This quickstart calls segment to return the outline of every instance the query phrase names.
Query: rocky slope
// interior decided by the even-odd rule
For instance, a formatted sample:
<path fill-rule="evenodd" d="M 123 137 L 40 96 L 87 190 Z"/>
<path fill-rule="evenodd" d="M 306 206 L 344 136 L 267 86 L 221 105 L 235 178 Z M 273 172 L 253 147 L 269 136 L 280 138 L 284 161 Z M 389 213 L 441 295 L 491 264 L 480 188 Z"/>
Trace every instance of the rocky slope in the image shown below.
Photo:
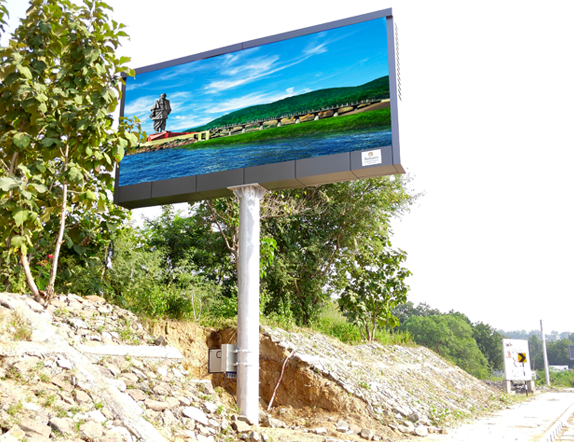
<path fill-rule="evenodd" d="M 28 297 L 0 292 L 0 441 L 32 440 L 139 441 L 209 441 L 258 440 L 288 441 L 395 440 L 407 435 L 420 435 L 443 431 L 450 419 L 498 406 L 506 399 L 498 392 L 423 348 L 370 345 L 350 347 L 324 336 L 289 333 L 279 329 L 261 328 L 261 426 L 251 426 L 237 417 L 234 400 L 235 382 L 220 375 L 207 375 L 207 349 L 225 343 L 234 343 L 235 330 L 209 331 L 192 324 L 160 321 L 142 324 L 136 316 L 96 296 L 83 298 L 73 295 L 60 296 L 45 309 Z M 268 413 L 269 402 L 275 389 L 276 395 Z"/>

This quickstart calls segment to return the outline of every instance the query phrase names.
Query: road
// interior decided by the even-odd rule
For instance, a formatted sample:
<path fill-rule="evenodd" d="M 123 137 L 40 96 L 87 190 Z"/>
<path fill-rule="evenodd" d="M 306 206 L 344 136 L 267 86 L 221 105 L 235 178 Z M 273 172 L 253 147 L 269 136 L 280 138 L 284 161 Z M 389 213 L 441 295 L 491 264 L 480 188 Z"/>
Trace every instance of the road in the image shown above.
<path fill-rule="evenodd" d="M 455 429 L 449 429 L 449 433 L 445 435 L 430 435 L 424 439 L 424 442 L 445 442 L 449 441 L 464 442 L 495 442 L 502 441 L 541 442 L 549 429 L 568 411 L 568 415 L 574 411 L 574 388 L 567 392 L 553 393 L 542 393 L 526 401 L 496 412 L 473 423 L 467 424 Z M 562 436 L 562 441 L 574 441 L 574 427 L 569 427 Z M 561 439 L 544 439 L 544 441 L 557 440 Z M 413 439 L 421 442 L 421 438 Z"/>

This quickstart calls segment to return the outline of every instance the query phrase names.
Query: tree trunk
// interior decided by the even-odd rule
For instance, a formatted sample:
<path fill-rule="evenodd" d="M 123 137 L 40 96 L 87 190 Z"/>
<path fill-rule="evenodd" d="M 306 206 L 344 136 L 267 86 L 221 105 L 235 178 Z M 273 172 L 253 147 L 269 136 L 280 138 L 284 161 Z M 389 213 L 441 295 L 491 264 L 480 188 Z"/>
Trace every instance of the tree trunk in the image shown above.
<path fill-rule="evenodd" d="M 26 278 L 27 283 L 33 295 L 35 300 L 43 305 L 43 301 L 39 290 L 34 280 L 34 277 L 32 276 L 29 264 L 28 258 L 20 249 L 20 259 Z"/>
<path fill-rule="evenodd" d="M 369 325 L 367 320 L 365 320 L 366 336 L 368 342 L 370 342 L 372 341 L 370 329 L 369 330 Z"/>
<path fill-rule="evenodd" d="M 52 265 L 50 277 L 46 290 L 46 302 L 50 301 L 54 294 L 54 287 L 57 271 L 60 250 L 63 242 L 63 237 L 65 229 L 67 201 L 67 184 L 64 184 L 62 190 L 62 202 L 60 216 L 60 223 L 58 235 L 55 245 L 54 254 L 52 260 Z M 64 172 L 67 172 L 68 155 L 69 151 L 69 145 L 66 145 L 66 148 L 64 158 L 65 161 Z"/>

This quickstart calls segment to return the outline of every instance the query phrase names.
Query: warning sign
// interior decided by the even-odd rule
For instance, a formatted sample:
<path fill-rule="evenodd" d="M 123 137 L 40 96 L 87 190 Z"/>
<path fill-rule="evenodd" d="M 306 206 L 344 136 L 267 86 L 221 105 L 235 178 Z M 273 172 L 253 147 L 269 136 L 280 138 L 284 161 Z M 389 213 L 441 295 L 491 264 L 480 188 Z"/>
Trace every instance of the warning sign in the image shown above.
<path fill-rule="evenodd" d="M 504 357 L 505 379 L 508 380 L 531 380 L 532 376 L 529 362 L 529 357 L 528 340 L 507 339 L 503 339 L 503 351 Z"/>

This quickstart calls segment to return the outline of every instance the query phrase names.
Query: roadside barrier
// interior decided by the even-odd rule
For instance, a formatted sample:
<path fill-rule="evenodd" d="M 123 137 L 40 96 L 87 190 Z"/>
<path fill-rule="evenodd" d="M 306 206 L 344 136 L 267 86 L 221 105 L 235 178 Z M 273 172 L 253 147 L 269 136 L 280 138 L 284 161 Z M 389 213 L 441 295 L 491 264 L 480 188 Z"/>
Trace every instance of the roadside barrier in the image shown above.
<path fill-rule="evenodd" d="M 574 404 L 572 404 L 562 415 L 552 426 L 542 437 L 538 442 L 552 442 L 557 438 L 561 431 L 564 427 L 568 426 L 568 421 L 570 417 L 574 414 Z"/>

